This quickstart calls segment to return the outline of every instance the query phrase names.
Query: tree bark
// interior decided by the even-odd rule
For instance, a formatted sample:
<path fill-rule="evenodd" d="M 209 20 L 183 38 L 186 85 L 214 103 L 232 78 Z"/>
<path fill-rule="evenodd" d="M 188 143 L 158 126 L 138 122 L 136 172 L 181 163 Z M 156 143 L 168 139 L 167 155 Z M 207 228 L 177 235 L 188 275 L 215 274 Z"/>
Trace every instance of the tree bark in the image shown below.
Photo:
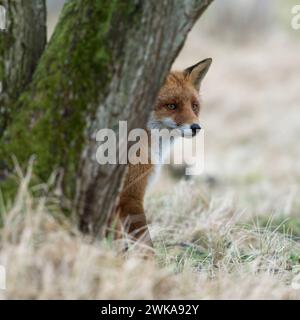
<path fill-rule="evenodd" d="M 93 134 L 99 129 L 112 128 L 118 134 L 118 122 L 126 119 L 129 130 L 133 128 L 145 128 L 147 120 L 159 90 L 166 75 L 183 44 L 186 37 L 195 22 L 208 6 L 211 1 L 191 0 L 180 1 L 175 0 L 171 1 L 140 1 L 138 12 L 134 21 L 130 21 L 130 26 L 124 35 L 127 40 L 124 47 L 119 47 L 114 54 L 113 66 L 114 70 L 108 93 L 98 106 L 95 118 L 89 127 L 87 138 L 89 143 L 85 145 L 81 158 L 81 168 L 78 181 L 77 211 L 79 215 L 81 231 L 91 231 L 94 235 L 103 232 L 108 220 L 115 208 L 127 167 L 121 164 L 111 164 L 99 166 L 95 158 L 98 145 Z"/>
<path fill-rule="evenodd" d="M 30 85 L 19 98 L 15 108 L 19 111 L 6 131 L 0 145 L 0 158 L 5 159 L 8 174 L 2 184 L 2 190 L 11 191 L 13 166 L 10 160 L 11 153 L 16 156 L 21 165 L 25 166 L 31 154 L 37 155 L 34 169 L 35 177 L 44 182 L 57 168 L 64 170 L 63 189 L 66 195 L 75 199 L 75 206 L 79 219 L 81 229 L 98 235 L 102 230 L 115 205 L 126 169 L 125 165 L 100 166 L 95 159 L 97 144 L 95 140 L 95 132 L 106 127 L 118 131 L 118 121 L 127 120 L 129 130 L 138 127 L 144 127 L 159 89 L 172 63 L 183 44 L 187 34 L 197 19 L 212 0 L 165 0 L 161 1 L 127 0 L 79 0 L 67 2 L 51 40 L 37 67 Z"/>
<path fill-rule="evenodd" d="M 0 5 L 6 9 L 6 29 L 0 32 L 0 138 L 12 116 L 13 110 L 13 104 L 27 85 L 29 84 L 38 61 L 46 45 L 46 7 L 45 0 L 33 0 L 29 1 L 21 0 L 1 0 Z"/>

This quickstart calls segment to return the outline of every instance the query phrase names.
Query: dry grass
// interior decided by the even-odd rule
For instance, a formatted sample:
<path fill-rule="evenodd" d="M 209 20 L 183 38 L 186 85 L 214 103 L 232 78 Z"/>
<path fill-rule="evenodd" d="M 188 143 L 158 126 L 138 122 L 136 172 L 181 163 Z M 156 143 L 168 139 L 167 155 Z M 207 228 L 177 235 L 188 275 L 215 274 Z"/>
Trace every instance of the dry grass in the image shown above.
<path fill-rule="evenodd" d="M 21 180 L 19 193 L 12 207 L 4 209 L 4 226 L 0 232 L 1 249 L 0 254 L 0 262 L 7 267 L 7 291 L 0 291 L 0 297 L 6 299 L 49 299 L 60 298 L 65 299 L 120 298 L 124 299 L 181 298 L 217 299 L 236 298 L 259 298 L 290 299 L 299 297 L 299 292 L 291 288 L 291 281 L 296 275 L 299 256 L 299 245 L 290 236 L 270 227 L 262 228 L 254 224 L 246 225 L 239 224 L 241 213 L 227 198 L 214 200 L 210 199 L 201 200 L 193 182 L 183 182 L 164 196 L 149 199 L 148 208 L 158 210 L 153 217 L 153 234 L 156 241 L 156 260 L 145 260 L 132 253 L 125 257 L 118 254 L 115 243 L 94 241 L 82 237 L 69 220 L 61 218 L 58 214 L 55 198 L 32 196 L 28 188 L 30 172 Z M 178 194 L 186 200 L 185 205 L 178 199 Z M 160 214 L 166 207 L 169 211 L 164 215 Z"/>
<path fill-rule="evenodd" d="M 160 298 L 231 299 L 300 299 L 300 290 L 293 289 L 293 280 L 300 270 L 300 210 L 299 183 L 300 179 L 299 118 L 299 70 L 300 63 L 299 44 L 280 30 L 251 42 L 237 43 L 228 42 L 200 32 L 196 26 L 175 65 L 181 68 L 211 55 L 214 59 L 213 66 L 203 86 L 203 96 L 205 104 L 202 115 L 202 124 L 205 129 L 206 169 L 204 175 L 188 181 L 176 181 L 165 173 L 162 179 L 147 197 L 147 214 L 151 223 L 151 233 L 155 243 L 156 257 L 154 261 L 140 259 L 134 252 L 125 257 L 117 253 L 117 244 L 107 241 L 93 241 L 80 235 L 70 220 L 61 218 L 55 197 L 49 196 L 32 196 L 32 190 L 27 189 L 31 173 L 20 179 L 20 191 L 16 200 L 5 208 L 0 204 L 4 217 L 4 226 L 0 231 L 0 263 L 7 267 L 7 291 L 0 291 L 0 298 L 64 299 L 83 298 L 145 299 Z"/>

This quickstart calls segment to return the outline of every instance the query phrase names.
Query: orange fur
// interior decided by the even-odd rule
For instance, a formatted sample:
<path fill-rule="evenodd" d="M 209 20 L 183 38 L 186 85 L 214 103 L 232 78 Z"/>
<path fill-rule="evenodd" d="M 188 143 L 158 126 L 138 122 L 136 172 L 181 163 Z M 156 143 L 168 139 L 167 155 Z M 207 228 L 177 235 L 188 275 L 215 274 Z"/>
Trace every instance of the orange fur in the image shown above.
<path fill-rule="evenodd" d="M 153 109 L 152 116 L 152 120 L 149 120 L 148 127 L 148 133 L 152 126 L 157 126 L 161 128 L 167 127 L 170 130 L 169 123 L 178 127 L 191 125 L 199 122 L 200 103 L 199 92 L 200 83 L 203 77 L 206 73 L 211 63 L 211 59 L 207 59 L 181 72 L 171 72 L 167 77 L 165 82 L 160 91 Z M 123 237 L 123 233 L 129 234 L 132 239 L 137 240 L 152 247 L 152 243 L 147 225 L 144 207 L 144 198 L 148 182 L 150 177 L 155 171 L 154 164 L 137 164 L 135 165 L 129 164 L 128 171 L 120 198 L 115 217 L 117 221 L 117 238 Z M 171 110 L 169 105 L 175 104 L 177 109 Z M 167 124 L 164 122 L 167 118 Z"/>

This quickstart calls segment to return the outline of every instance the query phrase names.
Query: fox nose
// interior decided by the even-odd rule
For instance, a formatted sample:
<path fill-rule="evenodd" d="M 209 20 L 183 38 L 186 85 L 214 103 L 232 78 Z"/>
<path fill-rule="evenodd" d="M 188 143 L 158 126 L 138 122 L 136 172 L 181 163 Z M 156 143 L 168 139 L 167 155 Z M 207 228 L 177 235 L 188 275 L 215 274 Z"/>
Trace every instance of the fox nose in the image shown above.
<path fill-rule="evenodd" d="M 201 129 L 200 125 L 195 123 L 193 124 L 192 124 L 190 128 L 191 128 L 192 132 L 192 136 L 195 136 Z"/>

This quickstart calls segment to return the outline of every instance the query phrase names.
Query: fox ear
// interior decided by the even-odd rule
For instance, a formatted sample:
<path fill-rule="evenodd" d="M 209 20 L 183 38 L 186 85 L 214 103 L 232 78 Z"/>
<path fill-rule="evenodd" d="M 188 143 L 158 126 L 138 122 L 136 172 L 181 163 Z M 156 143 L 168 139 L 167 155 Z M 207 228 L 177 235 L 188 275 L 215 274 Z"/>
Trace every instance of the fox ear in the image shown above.
<path fill-rule="evenodd" d="M 206 58 L 208 59 L 203 60 L 196 64 L 184 70 L 184 73 L 186 77 L 188 77 L 196 89 L 198 90 L 200 89 L 200 85 L 204 77 L 208 71 L 212 62 L 212 59 L 210 58 Z"/>

